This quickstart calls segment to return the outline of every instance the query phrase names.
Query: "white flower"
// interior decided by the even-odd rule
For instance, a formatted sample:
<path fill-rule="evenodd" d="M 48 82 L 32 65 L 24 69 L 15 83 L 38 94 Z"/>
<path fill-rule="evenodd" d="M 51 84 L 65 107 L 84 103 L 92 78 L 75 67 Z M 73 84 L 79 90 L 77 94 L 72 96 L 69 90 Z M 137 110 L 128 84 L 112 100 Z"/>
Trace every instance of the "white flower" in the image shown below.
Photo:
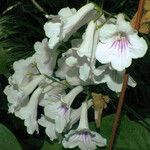
<path fill-rule="evenodd" d="M 37 134 L 39 132 L 37 120 L 37 110 L 39 98 L 41 93 L 43 89 L 40 87 L 38 87 L 33 93 L 28 103 L 18 111 L 16 112 L 15 113 L 16 116 L 26 121 L 23 122 L 25 123 L 23 124 L 27 127 L 27 131 L 29 134 L 33 134 L 35 130 L 36 132 L 37 130 Z"/>
<path fill-rule="evenodd" d="M 95 52 L 96 46 L 98 42 L 98 33 L 96 30 L 96 23 L 93 22 L 95 21 L 92 21 L 89 23 L 84 36 L 83 41 L 80 45 L 79 47 L 74 47 L 70 49 L 65 53 L 61 56 L 63 56 L 60 60 L 61 63 L 58 64 L 59 68 L 56 73 L 56 76 L 67 80 L 69 84 L 74 85 L 86 85 L 91 84 L 91 76 L 95 63 Z"/>
<path fill-rule="evenodd" d="M 93 51 L 93 45 L 95 38 L 94 40 L 94 36 L 96 31 L 96 22 L 92 21 L 88 24 L 83 41 L 79 48 L 76 49 L 79 56 L 81 57 L 86 56 L 86 57 L 91 59 Z"/>
<path fill-rule="evenodd" d="M 120 71 L 118 71 L 111 68 L 109 64 L 105 65 L 103 65 L 94 70 L 94 71 L 95 76 L 93 78 L 93 82 L 97 84 L 104 83 L 106 83 L 109 88 L 113 91 L 117 92 L 121 92 L 123 82 L 123 78 L 125 71 L 126 70 Z M 129 76 L 128 83 L 129 86 L 134 87 L 136 86 L 136 82 L 133 80 L 131 76 Z"/>
<path fill-rule="evenodd" d="M 34 48 L 36 52 L 34 55 L 37 66 L 37 67 L 39 70 L 41 74 L 43 74 L 52 75 L 54 67 L 55 67 L 56 61 L 58 55 L 58 51 L 54 50 L 51 50 L 48 46 L 48 38 L 47 40 L 46 38 L 41 41 L 43 42 L 37 42 L 34 44 Z"/>
<path fill-rule="evenodd" d="M 146 42 L 143 38 L 138 36 L 138 34 L 131 26 L 129 22 L 125 21 L 123 14 L 119 14 L 117 17 L 116 23 L 114 24 L 106 24 L 101 28 L 99 33 L 100 39 L 100 41 L 97 47 L 95 56 L 98 61 L 104 64 L 109 63 L 111 63 L 112 67 L 117 70 L 119 71 L 123 71 L 123 70 L 131 65 L 132 59 L 135 59 L 140 58 L 144 56 L 146 52 L 148 47 Z"/>
<path fill-rule="evenodd" d="M 36 67 L 35 63 L 35 59 L 34 57 L 30 57 L 26 59 L 22 59 L 18 61 L 14 62 L 13 67 L 14 71 L 15 71 L 13 75 L 13 78 L 18 86 L 24 86 L 28 84 L 34 77 L 33 75 L 35 75 L 39 74 L 39 73 Z"/>
<path fill-rule="evenodd" d="M 80 119 L 81 109 L 82 107 L 81 106 L 77 109 L 72 109 L 70 117 L 69 128 L 70 130 L 74 124 Z M 88 109 L 93 105 L 92 99 L 90 100 L 88 100 L 87 104 L 88 106 L 87 105 Z"/>
<path fill-rule="evenodd" d="M 44 107 L 45 106 L 49 105 L 51 102 L 55 102 L 60 101 L 61 97 L 61 96 L 66 95 L 65 89 L 66 87 L 62 84 L 61 84 L 57 82 L 51 81 L 47 82 L 43 83 L 48 85 L 45 85 L 45 87 L 42 92 L 42 95 L 40 100 L 39 105 Z"/>
<path fill-rule="evenodd" d="M 80 8 L 75 14 L 75 11 L 68 8 L 65 8 L 58 13 L 60 17 L 61 22 L 56 22 L 52 20 L 52 22 L 47 22 L 44 26 L 44 28 L 46 36 L 50 38 L 49 41 L 49 47 L 52 49 L 57 47 L 59 42 L 63 41 L 67 41 L 71 35 L 77 31 L 78 29 L 89 21 L 94 17 L 96 12 L 94 4 L 90 3 Z"/>
<path fill-rule="evenodd" d="M 8 111 L 12 113 L 13 113 L 18 110 L 28 101 L 29 97 L 28 97 L 33 91 L 41 82 L 44 78 L 44 76 L 40 75 L 38 76 L 34 76 L 34 79 L 31 81 L 25 86 L 18 86 L 15 79 L 14 79 L 12 75 L 9 79 L 9 84 L 11 85 L 6 86 L 4 90 L 4 92 L 7 96 L 7 97 L 9 104 L 9 109 Z"/>
<path fill-rule="evenodd" d="M 66 78 L 66 74 L 69 70 L 70 68 L 71 67 L 67 65 L 65 61 L 67 59 L 64 57 L 60 57 L 62 58 L 58 59 L 57 63 L 58 61 L 58 69 L 55 73 L 56 77 L 58 77 L 62 79 L 65 79 Z"/>
<path fill-rule="evenodd" d="M 71 109 L 70 107 L 73 101 L 78 94 L 83 91 L 83 87 L 79 86 L 76 87 L 69 92 L 66 96 L 62 97 L 60 101 L 55 102 L 51 102 L 49 105 L 45 106 L 44 111 L 46 116 L 48 116 L 50 118 L 55 120 L 56 130 L 58 133 L 62 133 L 62 130 L 63 132 L 65 126 L 69 123 L 70 119 L 70 115 Z"/>
<path fill-rule="evenodd" d="M 79 74 L 79 76 L 81 80 L 86 81 L 89 77 L 90 72 L 90 68 L 88 64 L 86 63 L 85 62 L 83 66 L 80 66 L 79 71 L 80 76 Z"/>
<path fill-rule="evenodd" d="M 106 145 L 106 139 L 105 139 L 99 134 L 90 130 L 89 128 L 87 114 L 87 103 L 85 102 L 81 104 L 83 105 L 82 106 L 80 120 L 78 128 L 75 130 L 71 130 L 65 137 L 62 142 L 65 149 L 66 148 L 74 148 L 78 146 L 81 150 L 92 150 L 96 149 L 96 146 L 102 147 Z"/>
<path fill-rule="evenodd" d="M 45 131 L 47 135 L 50 139 L 52 141 L 55 139 L 57 139 L 57 134 L 59 133 L 56 133 L 55 126 L 55 122 L 51 119 L 45 116 L 42 116 L 39 120 L 38 118 L 38 122 L 41 126 L 45 127 Z"/>

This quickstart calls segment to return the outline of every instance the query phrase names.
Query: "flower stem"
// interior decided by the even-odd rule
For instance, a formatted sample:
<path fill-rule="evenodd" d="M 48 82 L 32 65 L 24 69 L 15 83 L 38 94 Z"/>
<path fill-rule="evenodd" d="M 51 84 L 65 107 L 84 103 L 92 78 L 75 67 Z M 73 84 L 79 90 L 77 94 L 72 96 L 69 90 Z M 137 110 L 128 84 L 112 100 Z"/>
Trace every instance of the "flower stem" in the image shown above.
<path fill-rule="evenodd" d="M 113 125 L 111 137 L 109 143 L 108 149 L 111 150 L 112 150 L 116 135 L 118 127 L 119 127 L 119 123 L 121 115 L 121 112 L 124 100 L 126 90 L 128 81 L 128 76 L 129 76 L 126 72 L 123 79 L 123 84 L 121 93 L 118 104 L 116 113 Z M 139 2 L 137 16 L 135 24 L 135 29 L 138 30 L 139 30 L 140 26 L 141 19 L 144 5 L 145 0 L 139 0 Z"/>
<path fill-rule="evenodd" d="M 31 0 L 31 1 L 40 12 L 43 12 L 41 13 L 45 16 L 48 16 L 48 13 L 38 4 L 35 0 Z"/>
<path fill-rule="evenodd" d="M 65 87 L 69 87 L 70 86 L 67 82 L 66 84 L 62 82 L 51 76 L 49 76 L 45 74 L 44 75 L 45 77 L 49 79 L 62 85 Z"/>
<path fill-rule="evenodd" d="M 142 17 L 143 9 L 145 1 L 146 0 L 140 0 L 139 2 L 137 14 L 135 25 L 134 29 L 135 28 L 137 30 L 139 30 L 140 26 L 141 19 Z"/>
<path fill-rule="evenodd" d="M 115 139 L 116 133 L 119 125 L 120 115 L 121 117 L 121 112 L 124 100 L 124 98 L 127 86 L 128 78 L 128 74 L 125 74 L 124 77 L 122 89 L 118 104 L 116 113 L 114 123 L 113 124 L 112 133 L 109 144 L 108 149 L 111 150 L 112 150 L 113 144 Z"/>

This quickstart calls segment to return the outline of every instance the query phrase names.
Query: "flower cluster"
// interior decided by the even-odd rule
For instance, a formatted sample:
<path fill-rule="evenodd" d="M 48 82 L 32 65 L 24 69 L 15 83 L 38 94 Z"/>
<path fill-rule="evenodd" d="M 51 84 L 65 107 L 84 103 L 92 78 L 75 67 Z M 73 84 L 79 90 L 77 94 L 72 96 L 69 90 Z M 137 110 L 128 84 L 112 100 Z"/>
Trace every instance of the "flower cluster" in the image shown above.
<path fill-rule="evenodd" d="M 44 24 L 44 30 L 47 37 L 40 42 L 36 42 L 34 45 L 35 52 L 31 57 L 14 62 L 13 66 L 14 74 L 9 77 L 9 85 L 5 88 L 4 92 L 7 96 L 9 104 L 9 113 L 13 113 L 18 117 L 24 120 L 24 124 L 27 128 L 27 132 L 32 135 L 35 131 L 39 134 L 39 125 L 45 127 L 45 132 L 51 141 L 57 139 L 63 144 L 64 148 L 73 148 L 77 146 L 82 150 L 94 150 L 97 146 L 101 147 L 106 145 L 106 139 L 101 136 L 100 134 L 90 130 L 88 123 L 88 118 L 87 111 L 92 105 L 92 99 L 88 98 L 83 103 L 83 100 L 79 101 L 77 97 L 80 93 L 88 93 L 83 87 L 90 85 L 99 85 L 102 83 L 106 83 L 109 89 L 116 92 L 121 92 L 123 77 L 125 69 L 131 65 L 132 59 L 136 59 L 144 56 L 147 50 L 147 45 L 145 41 L 142 37 L 139 37 L 137 31 L 133 29 L 129 22 L 126 21 L 123 14 L 119 14 L 114 18 L 106 19 L 100 10 L 98 11 L 96 7 L 93 3 L 89 3 L 78 10 L 74 9 L 66 8 L 61 9 L 56 16 L 52 15 L 49 16 L 50 20 Z M 71 41 L 72 47 L 67 49 L 60 57 L 58 47 L 64 42 L 68 41 L 71 36 L 81 27 L 87 24 L 87 27 L 81 39 L 74 39 Z M 131 76 L 129 76 L 128 85 L 132 87 L 136 87 L 136 83 Z M 74 101 L 78 101 L 80 107 L 75 109 L 71 106 Z M 38 108 L 43 107 L 43 114 L 41 114 L 41 118 L 38 118 Z M 73 125 L 79 121 L 79 124 L 77 130 L 71 130 Z M 65 134 L 64 138 L 61 137 Z"/>

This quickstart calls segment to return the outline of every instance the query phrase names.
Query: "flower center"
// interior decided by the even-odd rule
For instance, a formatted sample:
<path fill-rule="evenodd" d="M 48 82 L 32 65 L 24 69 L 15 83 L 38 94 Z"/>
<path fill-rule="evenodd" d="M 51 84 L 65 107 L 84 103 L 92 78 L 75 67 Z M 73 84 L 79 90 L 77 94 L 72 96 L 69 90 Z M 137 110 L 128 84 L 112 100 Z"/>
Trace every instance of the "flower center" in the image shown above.
<path fill-rule="evenodd" d="M 128 38 L 125 34 L 126 33 L 121 33 L 123 32 L 117 34 L 115 39 L 111 46 L 111 48 L 117 49 L 120 53 L 123 53 L 130 44 L 130 42 Z"/>
<path fill-rule="evenodd" d="M 89 132 L 85 131 L 83 132 L 78 133 L 79 137 L 79 139 L 85 143 L 86 144 L 88 144 L 90 142 L 91 138 L 91 136 Z"/>

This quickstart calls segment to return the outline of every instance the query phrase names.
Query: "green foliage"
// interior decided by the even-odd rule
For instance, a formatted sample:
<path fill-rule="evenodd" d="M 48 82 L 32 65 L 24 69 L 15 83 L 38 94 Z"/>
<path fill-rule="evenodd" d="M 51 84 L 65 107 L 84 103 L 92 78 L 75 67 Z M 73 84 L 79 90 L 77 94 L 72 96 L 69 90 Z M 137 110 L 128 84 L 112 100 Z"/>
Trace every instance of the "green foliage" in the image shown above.
<path fill-rule="evenodd" d="M 0 74 L 3 73 L 7 73 L 8 68 L 7 67 L 7 59 L 8 57 L 6 53 L 2 48 L 0 51 L 0 58 L 1 56 L 0 61 Z"/>
<path fill-rule="evenodd" d="M 129 120 L 129 118 L 128 117 L 124 115 L 121 119 L 121 123 L 118 131 L 117 138 L 116 142 L 114 146 L 114 150 L 148 150 L 150 146 L 150 142 L 149 138 L 150 136 L 150 132 L 143 126 L 139 123 Z M 101 129 L 101 133 L 106 137 L 110 137 L 112 130 L 112 124 L 114 119 L 114 115 L 110 115 L 105 117 L 104 117 L 102 121 Z M 150 121 L 148 118 L 147 121 Z"/>
<path fill-rule="evenodd" d="M 15 150 L 22 150 L 19 143 L 18 142 L 15 136 L 2 124 L 0 124 L 0 149 L 3 150 L 9 150 L 13 148 Z"/>
<path fill-rule="evenodd" d="M 45 140 L 43 145 L 41 149 L 42 150 L 46 150 L 50 149 L 55 150 L 62 150 L 62 145 L 61 144 L 49 142 Z"/>

